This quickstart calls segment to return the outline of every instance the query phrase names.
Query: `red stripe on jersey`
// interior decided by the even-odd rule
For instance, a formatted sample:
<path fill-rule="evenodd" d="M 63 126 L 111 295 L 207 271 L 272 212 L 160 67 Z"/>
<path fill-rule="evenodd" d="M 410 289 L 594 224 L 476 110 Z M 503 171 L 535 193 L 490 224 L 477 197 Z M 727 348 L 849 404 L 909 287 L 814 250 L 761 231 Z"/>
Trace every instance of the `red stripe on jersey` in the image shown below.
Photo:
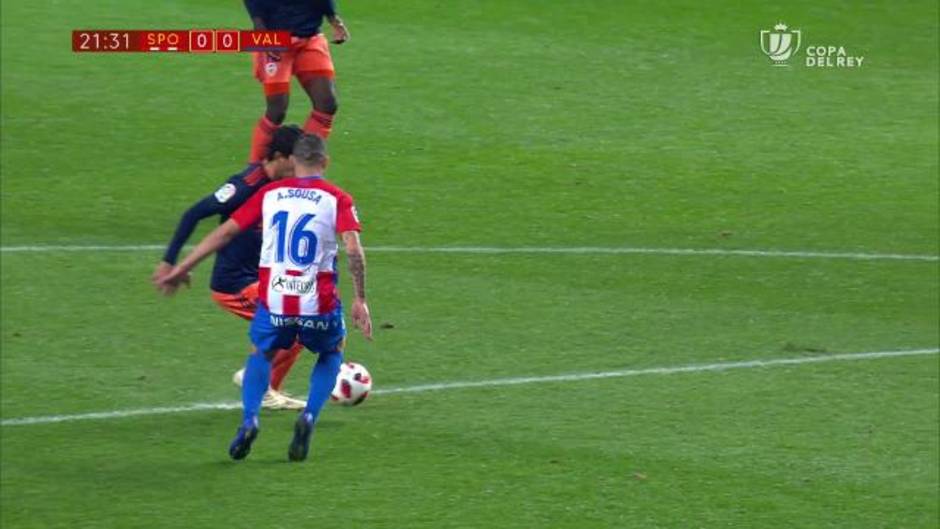
<path fill-rule="evenodd" d="M 268 286 L 270 282 L 270 269 L 266 267 L 259 267 L 259 281 L 258 292 L 259 298 L 264 307 L 268 309 L 269 307 L 267 298 Z"/>
<path fill-rule="evenodd" d="M 317 291 L 318 313 L 322 315 L 329 313 L 335 309 L 337 296 L 335 286 L 336 275 L 331 272 L 319 272 L 317 275 Z"/>
<path fill-rule="evenodd" d="M 283 295 L 283 316 L 300 316 L 300 296 L 288 295 Z M 302 276 L 304 272 L 293 270 L 286 270 L 285 274 L 289 276 Z"/>

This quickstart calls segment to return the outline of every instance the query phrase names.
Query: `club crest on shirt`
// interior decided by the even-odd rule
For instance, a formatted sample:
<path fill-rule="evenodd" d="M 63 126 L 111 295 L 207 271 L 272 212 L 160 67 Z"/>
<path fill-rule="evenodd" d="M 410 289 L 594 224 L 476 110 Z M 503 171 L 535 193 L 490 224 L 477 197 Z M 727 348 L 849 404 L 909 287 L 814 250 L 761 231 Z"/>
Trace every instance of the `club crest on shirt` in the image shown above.
<path fill-rule="evenodd" d="M 266 73 L 269 77 L 273 76 L 277 73 L 278 69 L 278 63 L 274 62 L 267 62 L 264 67 Z"/>
<path fill-rule="evenodd" d="M 215 192 L 214 195 L 216 199 L 219 203 L 224 203 L 231 199 L 236 193 L 236 188 L 234 184 L 230 183 L 226 183 Z"/>

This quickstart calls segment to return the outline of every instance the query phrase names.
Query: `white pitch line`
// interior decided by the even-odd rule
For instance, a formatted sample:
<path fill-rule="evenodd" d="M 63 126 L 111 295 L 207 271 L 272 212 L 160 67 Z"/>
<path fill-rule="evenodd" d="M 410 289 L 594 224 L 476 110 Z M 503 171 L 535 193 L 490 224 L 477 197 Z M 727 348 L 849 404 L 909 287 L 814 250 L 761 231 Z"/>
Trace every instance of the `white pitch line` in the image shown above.
<path fill-rule="evenodd" d="M 660 367 L 588 373 L 578 373 L 544 376 L 520 377 L 478 381 L 437 383 L 384 389 L 373 392 L 379 394 L 412 393 L 455 389 L 506 386 L 536 383 L 566 382 L 608 378 L 617 378 L 646 375 L 666 375 L 683 373 L 717 371 L 830 362 L 937 354 L 940 349 L 918 349 L 912 350 L 836 354 L 822 356 L 727 362 L 668 367 Z"/>
<path fill-rule="evenodd" d="M 794 251 L 728 249 L 655 248 L 637 247 L 461 247 L 423 247 L 378 246 L 367 247 L 367 251 L 397 253 L 458 253 L 481 254 L 639 254 L 662 255 L 713 256 L 732 256 L 843 259 L 862 260 L 882 260 L 939 261 L 940 257 L 931 255 L 836 252 Z"/>
<path fill-rule="evenodd" d="M 76 421 L 97 420 L 180 413 L 196 411 L 213 410 L 226 410 L 237 409 L 241 407 L 241 402 L 221 402 L 217 403 L 196 403 L 179 406 L 160 407 L 85 413 L 81 414 L 40 416 L 4 419 L 0 422 L 0 426 L 12 426 L 38 424 L 45 424 Z"/>
<path fill-rule="evenodd" d="M 28 245 L 24 246 L 4 246 L 0 247 L 0 252 L 5 253 L 31 253 L 54 252 L 90 252 L 94 251 L 107 252 L 129 252 L 165 250 L 167 246 L 159 245 Z"/>
<path fill-rule="evenodd" d="M 623 254 L 701 256 L 727 256 L 824 259 L 918 261 L 935 262 L 940 261 L 939 255 L 880 253 L 809 251 L 763 250 L 704 248 L 595 247 L 507 247 L 459 246 L 369 246 L 366 251 L 389 253 L 487 254 L 533 254 L 616 255 Z M 157 251 L 165 249 L 163 245 L 29 245 L 25 246 L 1 246 L 1 253 L 71 252 L 124 252 Z"/>
<path fill-rule="evenodd" d="M 618 378 L 647 375 L 667 375 L 685 373 L 709 372 L 831 362 L 932 355 L 939 353 L 940 349 L 923 349 L 835 354 L 819 356 L 724 362 L 667 367 L 660 367 L 587 373 L 575 373 L 545 376 L 537 376 L 437 383 L 385 388 L 374 391 L 374 395 L 386 395 L 487 387 L 509 386 L 538 383 L 567 382 L 609 378 Z M 196 403 L 187 405 L 85 413 L 81 414 L 40 416 L 2 419 L 0 426 L 18 426 L 92 420 L 99 420 L 211 410 L 229 410 L 241 408 L 241 404 L 237 402 L 220 402 L 216 403 Z"/>

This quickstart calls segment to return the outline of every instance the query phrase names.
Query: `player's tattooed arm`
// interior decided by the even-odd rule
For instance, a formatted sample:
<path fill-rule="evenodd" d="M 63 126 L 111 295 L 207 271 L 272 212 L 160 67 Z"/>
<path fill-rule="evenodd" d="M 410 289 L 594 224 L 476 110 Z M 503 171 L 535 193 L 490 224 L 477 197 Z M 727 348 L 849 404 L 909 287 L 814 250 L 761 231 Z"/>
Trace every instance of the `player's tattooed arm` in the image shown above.
<path fill-rule="evenodd" d="M 360 254 L 351 254 L 348 256 L 350 269 L 355 287 L 355 293 L 357 298 L 365 299 L 365 266 L 364 255 Z"/>
<path fill-rule="evenodd" d="M 348 231 L 341 234 L 345 245 L 348 262 L 355 290 L 355 297 L 352 304 L 350 313 L 354 323 L 363 333 L 366 339 L 372 340 L 372 324 L 370 312 L 365 297 L 365 257 L 358 231 Z"/>
<path fill-rule="evenodd" d="M 346 249 L 349 270 L 353 281 L 356 297 L 363 300 L 366 298 L 365 287 L 365 274 L 366 268 L 364 250 L 361 245 L 358 232 L 353 231 L 349 231 L 342 234 Z"/>

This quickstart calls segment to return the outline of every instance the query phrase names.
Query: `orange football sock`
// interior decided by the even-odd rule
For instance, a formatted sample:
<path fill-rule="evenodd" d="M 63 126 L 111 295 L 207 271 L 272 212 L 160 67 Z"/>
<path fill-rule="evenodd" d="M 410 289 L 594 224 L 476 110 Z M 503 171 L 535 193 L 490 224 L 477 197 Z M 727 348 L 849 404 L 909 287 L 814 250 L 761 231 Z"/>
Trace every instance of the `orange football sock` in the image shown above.
<path fill-rule="evenodd" d="M 274 132 L 279 126 L 271 121 L 266 116 L 262 116 L 254 128 L 252 136 L 249 163 L 258 163 L 264 159 Z"/>
<path fill-rule="evenodd" d="M 327 140 L 331 132 L 334 116 L 334 115 L 319 111 L 313 110 L 310 114 L 304 125 L 305 132 L 316 135 L 322 139 Z"/>
<path fill-rule="evenodd" d="M 272 365 L 270 384 L 274 390 L 279 391 L 284 380 L 292 367 L 299 357 L 303 347 L 301 343 L 295 343 L 291 348 L 279 350 L 276 354 L 273 360 Z"/>

